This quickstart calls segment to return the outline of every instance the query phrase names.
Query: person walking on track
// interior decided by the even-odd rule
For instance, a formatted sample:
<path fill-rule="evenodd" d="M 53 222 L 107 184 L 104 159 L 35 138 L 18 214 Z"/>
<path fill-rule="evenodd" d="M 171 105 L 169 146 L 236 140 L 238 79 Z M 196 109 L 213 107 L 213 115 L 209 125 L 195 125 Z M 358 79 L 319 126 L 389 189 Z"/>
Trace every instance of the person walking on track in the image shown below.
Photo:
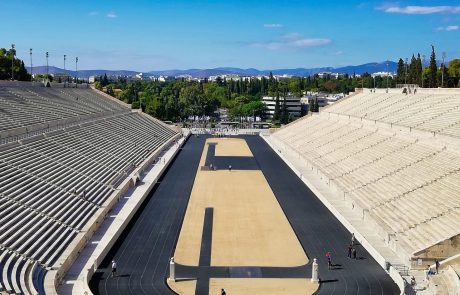
<path fill-rule="evenodd" d="M 112 262 L 112 268 L 111 275 L 112 277 L 116 276 L 116 271 L 117 265 L 114 259 Z"/>

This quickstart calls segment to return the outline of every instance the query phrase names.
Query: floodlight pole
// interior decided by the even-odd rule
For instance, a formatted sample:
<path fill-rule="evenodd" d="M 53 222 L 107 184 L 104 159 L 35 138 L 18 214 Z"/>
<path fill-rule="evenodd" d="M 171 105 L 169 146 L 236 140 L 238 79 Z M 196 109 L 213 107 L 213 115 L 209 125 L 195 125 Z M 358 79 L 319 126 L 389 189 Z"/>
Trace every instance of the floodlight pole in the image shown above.
<path fill-rule="evenodd" d="M 444 62 L 445 62 L 446 53 L 444 52 L 442 52 L 442 68 L 441 66 L 442 73 L 442 77 L 441 88 L 445 87 L 444 86 L 444 72 L 445 66 Z"/>
<path fill-rule="evenodd" d="M 386 82 L 387 86 L 387 92 L 388 94 L 389 86 L 389 64 L 388 60 L 386 64 L 387 66 L 387 84 Z"/>
<path fill-rule="evenodd" d="M 29 49 L 30 59 L 30 69 L 31 81 L 33 80 L 32 76 L 33 76 L 32 70 L 33 71 L 32 55 L 32 48 Z"/>
<path fill-rule="evenodd" d="M 75 77 L 76 85 L 76 89 L 78 86 L 78 58 L 77 56 L 75 61 L 76 73 L 76 79 Z"/>
<path fill-rule="evenodd" d="M 12 60 L 11 75 L 11 80 L 14 81 L 14 65 L 15 49 L 15 44 L 11 44 L 11 47 L 12 51 L 11 49 Z"/>
<path fill-rule="evenodd" d="M 49 63 L 48 65 L 49 52 L 46 52 L 46 63 L 47 75 L 47 79 L 49 79 Z"/>
<path fill-rule="evenodd" d="M 375 77 L 376 77 L 375 72 L 374 72 L 372 76 L 373 78 L 373 80 L 374 92 L 376 88 L 376 84 Z M 375 66 L 377 66 L 376 64 Z"/>

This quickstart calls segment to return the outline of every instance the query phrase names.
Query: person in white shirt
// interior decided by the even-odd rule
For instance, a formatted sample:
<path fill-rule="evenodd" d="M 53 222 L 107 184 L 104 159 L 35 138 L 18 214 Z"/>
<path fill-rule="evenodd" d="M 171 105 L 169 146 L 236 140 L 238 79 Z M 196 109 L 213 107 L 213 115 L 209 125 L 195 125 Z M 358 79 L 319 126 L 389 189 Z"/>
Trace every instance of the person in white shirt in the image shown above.
<path fill-rule="evenodd" d="M 116 276 L 116 271 L 117 265 L 114 259 L 112 262 L 112 270 L 111 275 L 112 277 Z"/>

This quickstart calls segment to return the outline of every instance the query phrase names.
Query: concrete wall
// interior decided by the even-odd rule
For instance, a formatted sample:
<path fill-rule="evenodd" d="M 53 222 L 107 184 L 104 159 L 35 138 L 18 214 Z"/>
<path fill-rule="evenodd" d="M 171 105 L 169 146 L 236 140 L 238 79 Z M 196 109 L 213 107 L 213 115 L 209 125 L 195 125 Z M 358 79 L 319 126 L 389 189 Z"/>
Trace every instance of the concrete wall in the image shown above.
<path fill-rule="evenodd" d="M 142 174 L 155 160 L 159 154 L 171 147 L 181 136 L 181 134 L 177 134 L 159 148 L 126 178 L 119 187 L 106 201 L 103 205 L 93 216 L 82 230 L 61 255 L 55 264 L 52 270 L 48 272 L 45 278 L 45 292 L 50 295 L 57 294 L 57 288 L 62 279 L 81 251 L 94 234 L 113 207 L 127 191 L 129 189 L 134 186 L 133 177 Z M 104 257 L 119 236 L 141 204 L 150 191 L 150 189 L 139 202 L 134 210 L 127 217 L 123 223 L 123 227 L 118 230 L 116 236 L 112 239 L 110 244 L 106 246 L 105 250 L 101 254 L 102 258 L 99 261 Z M 89 279 L 93 273 L 90 273 Z"/>
<path fill-rule="evenodd" d="M 435 263 L 436 258 L 439 262 L 440 261 L 456 255 L 460 252 L 460 236 L 456 236 L 449 239 L 440 242 L 426 249 L 420 251 L 413 254 L 412 263 L 413 268 L 418 268 L 417 263 L 418 259 L 422 259 L 424 268 L 426 269 L 426 265 Z"/>

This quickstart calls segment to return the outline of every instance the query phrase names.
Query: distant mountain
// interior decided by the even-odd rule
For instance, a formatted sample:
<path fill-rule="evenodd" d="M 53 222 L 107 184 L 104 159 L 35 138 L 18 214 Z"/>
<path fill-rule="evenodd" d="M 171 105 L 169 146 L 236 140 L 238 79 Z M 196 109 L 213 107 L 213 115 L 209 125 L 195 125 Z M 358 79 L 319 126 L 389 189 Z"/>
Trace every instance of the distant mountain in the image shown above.
<path fill-rule="evenodd" d="M 169 76 L 190 75 L 193 77 L 201 77 L 201 78 L 218 75 L 230 74 L 234 74 L 242 76 L 248 76 L 267 75 L 271 72 L 275 75 L 309 76 L 323 72 L 328 72 L 348 74 L 350 75 L 355 74 L 382 72 L 390 71 L 391 72 L 395 72 L 397 67 L 397 63 L 392 61 L 388 61 L 388 70 L 387 67 L 387 61 L 383 62 L 377 63 L 369 63 L 360 65 L 340 67 L 336 68 L 332 67 L 310 68 L 281 69 L 265 70 L 260 70 L 252 68 L 245 69 L 229 67 L 221 67 L 210 69 L 192 69 L 182 70 L 174 69 L 170 70 L 152 71 L 143 74 L 147 76 Z M 81 77 L 86 78 L 90 76 L 100 76 L 106 74 L 109 76 L 132 76 L 137 74 L 140 72 L 124 70 L 78 70 L 78 76 Z M 75 71 L 69 70 L 64 70 L 50 65 L 49 70 L 49 74 L 65 73 L 75 77 Z M 42 74 L 46 73 L 46 66 L 39 66 L 37 67 L 33 67 L 33 73 L 38 73 Z"/>
<path fill-rule="evenodd" d="M 328 72 L 348 74 L 350 75 L 355 74 L 382 72 L 387 72 L 387 62 L 374 63 L 370 63 L 354 66 L 339 67 L 337 68 L 332 67 L 310 68 L 281 69 L 267 70 L 259 70 L 252 68 L 246 69 L 227 67 L 222 67 L 211 69 L 200 69 L 178 70 L 154 71 L 146 73 L 157 76 L 159 75 L 174 76 L 183 75 L 187 74 L 193 77 L 207 77 L 216 75 L 235 74 L 242 76 L 246 76 L 267 75 L 271 72 L 275 75 L 309 76 L 323 72 Z M 396 71 L 397 63 L 392 61 L 388 61 L 388 71 L 392 72 Z"/>

